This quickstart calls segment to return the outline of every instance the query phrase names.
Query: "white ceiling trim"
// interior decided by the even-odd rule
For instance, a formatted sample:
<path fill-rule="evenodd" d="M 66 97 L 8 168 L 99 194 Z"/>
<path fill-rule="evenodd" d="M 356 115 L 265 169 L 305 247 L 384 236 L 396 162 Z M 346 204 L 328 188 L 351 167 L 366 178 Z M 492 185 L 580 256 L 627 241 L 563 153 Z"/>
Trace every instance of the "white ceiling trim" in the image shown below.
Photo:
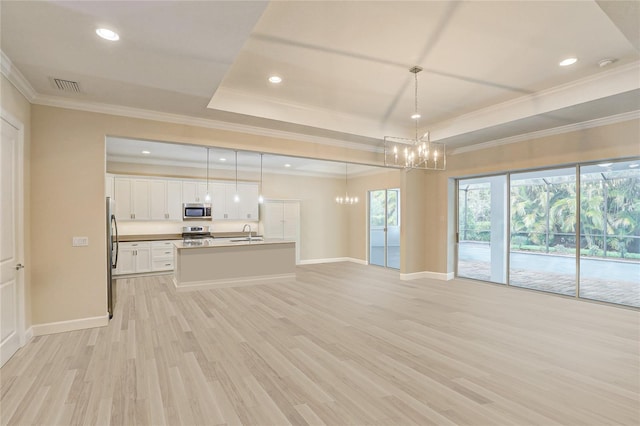
<path fill-rule="evenodd" d="M 458 148 L 450 150 L 449 155 L 454 155 L 469 152 L 531 140 L 581 130 L 632 120 L 640 120 L 640 110 L 615 115 L 567 125 L 528 133 L 505 138 Z"/>
<path fill-rule="evenodd" d="M 431 127 L 432 140 L 436 141 L 530 117 L 557 110 L 563 108 L 640 88 L 640 60 L 616 68 L 565 84 L 471 112 L 437 124 Z"/>
<path fill-rule="evenodd" d="M 114 115 L 194 126 L 206 128 L 252 134 L 258 136 L 278 138 L 339 147 L 371 152 L 382 153 L 384 147 L 340 140 L 285 131 L 208 119 L 187 116 L 144 109 L 93 102 L 81 101 L 59 97 L 38 94 L 31 103 L 42 105 Z"/>
<path fill-rule="evenodd" d="M 381 135 L 390 134 L 395 134 L 408 131 L 407 129 L 393 128 L 378 121 L 351 114 L 336 111 L 326 108 L 288 101 L 274 97 L 266 97 L 239 90 L 219 87 L 209 103 L 208 108 L 257 116 L 280 121 L 284 113 L 286 113 L 287 121 L 302 125 L 326 129 L 334 131 L 359 135 L 383 141 Z"/>
<path fill-rule="evenodd" d="M 35 90 L 21 72 L 14 66 L 12 62 L 1 49 L 0 51 L 0 71 L 16 88 L 28 101 L 32 103 L 38 93 Z"/>

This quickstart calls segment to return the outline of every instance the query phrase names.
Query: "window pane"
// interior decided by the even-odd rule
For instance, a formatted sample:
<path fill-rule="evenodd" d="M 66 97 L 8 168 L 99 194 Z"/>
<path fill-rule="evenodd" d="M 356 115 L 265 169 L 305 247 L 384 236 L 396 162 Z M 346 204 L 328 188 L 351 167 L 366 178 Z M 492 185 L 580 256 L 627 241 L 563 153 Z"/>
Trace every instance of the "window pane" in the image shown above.
<path fill-rule="evenodd" d="M 640 160 L 585 166 L 581 168 L 581 199 L 580 218 L 581 224 L 580 297 L 632 306 L 640 307 L 640 166 Z"/>
<path fill-rule="evenodd" d="M 484 280 L 499 283 L 506 283 L 506 226 L 506 175 L 480 178 L 459 180 L 459 222 L 458 227 L 459 233 L 458 256 L 458 276 Z"/>
<path fill-rule="evenodd" d="M 510 230 L 511 235 L 510 250 L 510 265 L 509 284 L 516 286 L 552 292 L 567 295 L 575 295 L 576 283 L 576 244 L 575 240 L 576 200 L 575 168 L 568 168 L 511 174 L 510 183 Z"/>
<path fill-rule="evenodd" d="M 385 190 L 369 191 L 369 228 L 370 232 L 369 241 L 369 263 L 374 265 L 385 266 L 385 233 L 384 229 L 385 225 Z"/>
<path fill-rule="evenodd" d="M 391 189 L 387 191 L 387 267 L 399 269 L 400 267 L 400 219 L 399 211 L 400 207 L 399 198 L 399 189 Z"/>

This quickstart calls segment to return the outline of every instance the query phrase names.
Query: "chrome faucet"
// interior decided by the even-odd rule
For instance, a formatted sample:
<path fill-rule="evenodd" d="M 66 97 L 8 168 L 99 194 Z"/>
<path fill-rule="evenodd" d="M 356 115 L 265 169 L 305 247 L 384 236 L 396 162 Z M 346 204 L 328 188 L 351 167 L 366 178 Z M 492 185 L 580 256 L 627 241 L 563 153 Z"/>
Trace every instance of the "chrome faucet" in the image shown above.
<path fill-rule="evenodd" d="M 242 232 L 245 232 L 247 227 L 248 227 L 249 231 L 248 232 L 248 237 L 249 241 L 252 241 L 252 236 L 251 225 L 249 224 L 245 224 L 242 229 Z"/>

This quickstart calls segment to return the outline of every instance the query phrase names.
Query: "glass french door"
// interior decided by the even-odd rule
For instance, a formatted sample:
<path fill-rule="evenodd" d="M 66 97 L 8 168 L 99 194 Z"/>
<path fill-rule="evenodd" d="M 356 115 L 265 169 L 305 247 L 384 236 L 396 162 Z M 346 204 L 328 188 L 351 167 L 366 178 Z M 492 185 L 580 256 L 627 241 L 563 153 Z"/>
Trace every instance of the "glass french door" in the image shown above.
<path fill-rule="evenodd" d="M 397 269 L 400 269 L 400 189 L 396 189 L 374 190 L 369 192 L 368 200 L 369 204 L 369 263 L 375 265 Z"/>

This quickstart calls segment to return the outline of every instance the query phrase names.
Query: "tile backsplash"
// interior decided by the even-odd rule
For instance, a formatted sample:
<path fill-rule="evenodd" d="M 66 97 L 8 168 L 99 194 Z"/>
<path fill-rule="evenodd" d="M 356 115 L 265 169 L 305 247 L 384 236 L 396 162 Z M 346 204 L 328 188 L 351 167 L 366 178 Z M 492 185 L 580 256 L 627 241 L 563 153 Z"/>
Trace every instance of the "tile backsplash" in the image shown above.
<path fill-rule="evenodd" d="M 178 234 L 182 232 L 182 226 L 196 226 L 200 225 L 209 226 L 212 232 L 240 232 L 246 223 L 250 224 L 253 231 L 258 231 L 258 221 L 187 221 L 183 222 L 173 221 L 119 221 L 118 226 L 119 234 L 124 235 L 137 235 L 160 234 Z"/>

